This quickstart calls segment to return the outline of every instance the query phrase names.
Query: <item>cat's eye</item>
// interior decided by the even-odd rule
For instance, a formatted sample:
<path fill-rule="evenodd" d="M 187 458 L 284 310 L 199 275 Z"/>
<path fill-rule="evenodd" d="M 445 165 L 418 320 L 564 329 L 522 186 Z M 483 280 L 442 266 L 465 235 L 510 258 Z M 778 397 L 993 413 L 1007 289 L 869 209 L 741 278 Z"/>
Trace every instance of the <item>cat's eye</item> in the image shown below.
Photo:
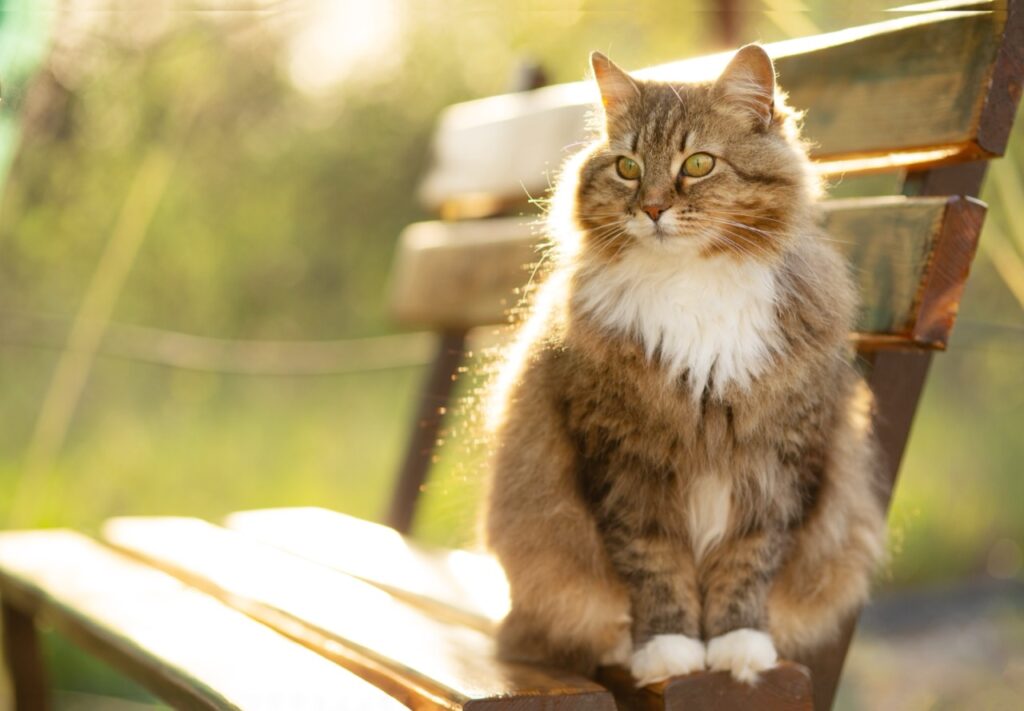
<path fill-rule="evenodd" d="M 639 178 L 641 174 L 641 168 L 637 162 L 624 156 L 619 158 L 616 164 L 616 168 L 619 176 L 627 180 L 635 180 Z"/>
<path fill-rule="evenodd" d="M 707 153 L 694 153 L 687 158 L 683 164 L 683 174 L 689 177 L 703 177 L 710 173 L 715 164 L 715 160 L 713 156 Z"/>

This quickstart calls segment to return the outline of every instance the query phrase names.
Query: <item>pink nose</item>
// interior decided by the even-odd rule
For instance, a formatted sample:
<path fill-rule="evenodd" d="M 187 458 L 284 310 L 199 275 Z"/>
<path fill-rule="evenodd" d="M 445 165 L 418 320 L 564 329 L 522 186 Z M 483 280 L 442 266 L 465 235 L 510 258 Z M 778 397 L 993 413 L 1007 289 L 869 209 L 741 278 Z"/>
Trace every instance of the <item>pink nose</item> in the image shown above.
<path fill-rule="evenodd" d="M 656 206 L 658 205 L 643 205 L 642 210 L 655 222 L 657 222 L 662 214 L 670 208 L 670 205 Z"/>

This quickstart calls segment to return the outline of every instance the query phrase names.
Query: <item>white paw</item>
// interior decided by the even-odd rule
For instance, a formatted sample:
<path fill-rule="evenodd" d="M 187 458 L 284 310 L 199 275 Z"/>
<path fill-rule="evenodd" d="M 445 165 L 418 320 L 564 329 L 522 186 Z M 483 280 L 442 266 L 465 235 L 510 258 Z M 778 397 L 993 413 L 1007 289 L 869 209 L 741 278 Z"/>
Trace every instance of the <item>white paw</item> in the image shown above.
<path fill-rule="evenodd" d="M 703 641 L 683 635 L 656 635 L 631 655 L 630 669 L 639 687 L 664 680 L 670 677 L 705 669 L 705 649 Z"/>
<path fill-rule="evenodd" d="M 707 653 L 707 663 L 711 670 L 729 670 L 735 679 L 748 683 L 756 681 L 759 672 L 774 666 L 777 661 L 777 653 L 771 638 L 767 633 L 749 628 L 741 628 L 712 639 L 708 642 Z"/>
<path fill-rule="evenodd" d="M 630 663 L 630 659 L 632 652 L 632 642 L 630 633 L 627 630 L 622 634 L 614 647 L 606 651 L 600 659 L 600 665 L 605 666 L 610 666 L 614 665 L 628 667 Z"/>

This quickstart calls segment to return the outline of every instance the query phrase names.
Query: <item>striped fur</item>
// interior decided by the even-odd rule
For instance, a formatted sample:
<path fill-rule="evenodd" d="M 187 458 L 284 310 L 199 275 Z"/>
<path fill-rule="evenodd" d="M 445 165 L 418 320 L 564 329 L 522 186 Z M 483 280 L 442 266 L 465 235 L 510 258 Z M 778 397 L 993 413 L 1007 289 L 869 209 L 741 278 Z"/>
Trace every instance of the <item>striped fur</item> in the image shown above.
<path fill-rule="evenodd" d="M 743 48 L 717 83 L 667 84 L 635 80 L 600 55 L 594 58 L 595 75 L 603 92 L 604 132 L 565 167 L 551 211 L 553 269 L 500 373 L 490 412 L 494 446 L 483 530 L 509 576 L 513 609 L 500 630 L 500 651 L 506 658 L 553 663 L 590 673 L 600 660 L 626 659 L 641 683 L 680 672 L 706 662 L 748 681 L 776 658 L 812 654 L 866 597 L 870 575 L 883 550 L 884 516 L 876 484 L 875 445 L 868 429 L 870 398 L 852 363 L 846 340 L 856 304 L 846 267 L 815 224 L 818 188 L 796 129 L 796 116 L 776 89 L 770 61 L 760 48 Z M 684 160 L 697 151 L 714 155 L 715 167 L 704 178 L 680 175 Z M 615 164 L 624 155 L 642 166 L 640 180 L 622 179 Z"/>

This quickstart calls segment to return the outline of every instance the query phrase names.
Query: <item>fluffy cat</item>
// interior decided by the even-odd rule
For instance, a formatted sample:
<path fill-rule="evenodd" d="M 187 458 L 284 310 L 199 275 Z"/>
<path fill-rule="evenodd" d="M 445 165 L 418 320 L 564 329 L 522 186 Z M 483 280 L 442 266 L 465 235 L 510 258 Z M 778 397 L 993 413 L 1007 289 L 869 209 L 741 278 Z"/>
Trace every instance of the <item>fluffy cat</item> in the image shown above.
<path fill-rule="evenodd" d="M 499 633 L 499 652 L 505 658 L 554 664 L 591 674 L 599 664 L 623 663 L 641 685 L 708 667 L 749 682 L 781 656 L 803 659 L 835 634 L 841 621 L 863 603 L 883 548 L 884 518 L 869 424 L 870 394 L 852 366 L 847 336 L 853 324 L 856 297 L 846 267 L 816 224 L 818 185 L 797 132 L 797 117 L 776 89 L 774 67 L 764 50 L 752 44 L 740 50 L 713 83 L 664 83 L 634 79 L 598 52 L 590 58 L 603 103 L 602 135 L 567 165 L 557 186 L 549 218 L 554 268 L 537 295 L 494 388 L 490 425 L 495 439 L 484 524 L 486 543 L 497 554 L 509 578 L 513 606 Z"/>

